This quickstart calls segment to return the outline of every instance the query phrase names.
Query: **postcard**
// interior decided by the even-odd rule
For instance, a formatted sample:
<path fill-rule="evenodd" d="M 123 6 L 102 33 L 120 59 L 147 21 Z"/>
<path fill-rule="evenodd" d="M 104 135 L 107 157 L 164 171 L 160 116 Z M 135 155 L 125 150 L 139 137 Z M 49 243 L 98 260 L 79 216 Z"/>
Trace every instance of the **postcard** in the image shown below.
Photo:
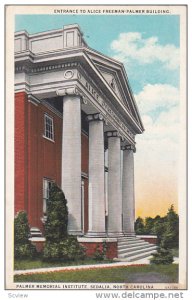
<path fill-rule="evenodd" d="M 144 297 L 147 290 L 154 294 L 157 289 L 172 294 L 172 298 L 182 297 L 182 291 L 188 289 L 187 276 L 188 270 L 187 249 L 187 5 L 5 5 L 6 25 L 6 244 L 5 289 L 24 293 L 32 290 L 68 292 L 74 290 L 96 291 L 98 298 L 106 297 L 107 291 L 119 298 Z"/>

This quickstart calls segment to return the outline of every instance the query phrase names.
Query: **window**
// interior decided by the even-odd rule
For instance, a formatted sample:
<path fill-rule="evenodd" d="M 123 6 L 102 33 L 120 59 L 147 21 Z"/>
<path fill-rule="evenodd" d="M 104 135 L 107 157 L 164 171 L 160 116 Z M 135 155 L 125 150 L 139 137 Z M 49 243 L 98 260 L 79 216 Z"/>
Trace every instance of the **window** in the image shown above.
<path fill-rule="evenodd" d="M 44 137 L 48 138 L 50 140 L 54 140 L 54 133 L 53 118 L 46 114 L 44 116 Z"/>
<path fill-rule="evenodd" d="M 44 220 L 45 222 L 47 215 L 46 217 L 47 213 L 47 202 L 49 198 L 49 194 L 51 187 L 53 183 L 53 181 L 49 179 L 45 179 L 44 177 L 43 182 L 43 214 Z"/>

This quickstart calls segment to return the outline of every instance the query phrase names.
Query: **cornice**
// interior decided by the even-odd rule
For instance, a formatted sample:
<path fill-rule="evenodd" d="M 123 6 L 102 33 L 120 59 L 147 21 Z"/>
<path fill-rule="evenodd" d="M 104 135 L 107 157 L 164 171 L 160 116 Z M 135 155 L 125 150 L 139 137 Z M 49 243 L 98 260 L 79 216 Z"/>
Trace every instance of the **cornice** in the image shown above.
<path fill-rule="evenodd" d="M 62 62 L 58 60 L 61 58 L 57 58 L 57 62 L 55 56 L 52 60 L 56 63 L 46 61 L 42 62 L 40 66 L 35 67 L 36 62 L 32 67 L 28 66 L 23 69 L 20 65 L 16 70 L 19 72 L 25 71 L 32 75 L 35 74 L 42 73 L 51 72 L 67 68 L 79 68 L 81 63 L 83 64 L 83 69 L 86 69 L 87 76 L 91 81 L 90 75 L 90 71 L 93 77 L 92 82 L 97 82 L 97 86 L 101 87 L 98 92 L 105 96 L 102 97 L 105 99 L 113 99 L 113 106 L 120 107 L 118 109 L 124 117 L 126 121 L 126 123 L 130 123 L 130 127 L 134 128 L 135 133 L 142 133 L 143 129 L 141 127 L 139 123 L 132 115 L 128 109 L 121 102 L 116 94 L 112 88 L 110 88 L 109 84 L 104 80 L 102 75 L 92 61 L 87 53 L 87 49 L 85 47 L 73 50 L 73 56 L 71 57 L 69 56 L 64 58 L 71 60 L 77 60 L 72 62 Z M 106 108 L 109 100 L 107 100 L 105 104 Z M 65 52 L 67 55 L 68 51 Z"/>
<path fill-rule="evenodd" d="M 34 104 L 35 105 L 37 105 L 41 103 L 41 101 L 31 94 L 28 94 L 28 102 L 30 102 Z"/>

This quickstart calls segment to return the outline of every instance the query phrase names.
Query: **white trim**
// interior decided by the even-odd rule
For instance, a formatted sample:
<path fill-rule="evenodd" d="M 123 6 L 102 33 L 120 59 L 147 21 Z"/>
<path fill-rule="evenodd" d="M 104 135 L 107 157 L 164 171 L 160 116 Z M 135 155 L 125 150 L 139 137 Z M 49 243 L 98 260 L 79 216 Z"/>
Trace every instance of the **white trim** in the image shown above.
<path fill-rule="evenodd" d="M 143 238 L 157 238 L 157 236 L 155 235 L 136 235 L 136 237 Z"/>
<path fill-rule="evenodd" d="M 88 179 L 88 174 L 87 173 L 82 171 L 81 174 L 81 175 L 83 178 Z"/>
<path fill-rule="evenodd" d="M 70 59 L 74 57 L 78 60 L 82 58 L 84 59 L 85 63 L 89 65 L 95 75 L 102 81 L 103 87 L 105 90 L 106 88 L 108 92 L 110 92 L 112 96 L 115 100 L 116 104 L 119 104 L 123 114 L 125 114 L 127 118 L 131 121 L 132 125 L 133 126 L 134 126 L 137 133 L 141 133 L 143 132 L 143 128 L 142 123 L 135 119 L 126 107 L 122 103 L 119 99 L 118 97 L 113 90 L 109 86 L 105 80 L 104 80 L 102 75 L 96 66 L 95 66 L 87 47 L 82 47 L 80 48 L 72 48 L 71 50 L 61 51 L 53 51 L 49 53 L 50 57 L 49 60 L 46 56 L 48 55 L 43 54 L 45 58 L 42 58 L 42 54 L 35 55 L 35 58 L 34 63 L 39 63 L 45 61 L 48 63 L 48 61 L 53 59 L 53 54 L 58 56 L 54 58 L 60 61 L 62 60 L 62 58 L 66 60 L 67 58 Z M 137 109 L 136 108 L 136 102 L 135 102 L 132 94 L 129 88 L 127 86 L 127 91 L 130 96 L 131 101 L 133 106 L 137 111 L 137 115 L 139 115 L 139 113 Z M 122 66 L 124 65 L 120 64 L 119 65 L 123 75 L 123 73 Z M 126 77 L 122 75 L 122 77 L 126 78 Z"/>
<path fill-rule="evenodd" d="M 31 94 L 28 94 L 28 102 L 29 102 L 35 105 L 36 106 L 38 106 L 39 103 L 40 105 L 41 101 Z"/>
<path fill-rule="evenodd" d="M 49 140 L 54 142 L 55 141 L 54 138 L 54 120 L 53 116 L 50 115 L 46 112 L 44 112 L 44 132 L 43 137 L 44 137 Z M 49 133 L 50 133 L 51 136 L 52 134 L 52 139 L 51 137 L 47 137 L 46 134 L 46 125 L 48 120 L 51 121 L 51 125 L 50 127 L 51 129 Z"/>
<path fill-rule="evenodd" d="M 45 242 L 46 240 L 46 238 L 42 237 L 33 237 L 28 239 L 32 242 Z"/>
<path fill-rule="evenodd" d="M 84 202 L 85 198 L 84 200 L 85 195 L 84 190 L 84 179 L 82 179 L 81 182 L 81 204 L 82 208 L 81 206 L 82 216 L 82 230 L 83 234 L 85 231 L 84 216 L 85 218 L 84 213 Z"/>
<path fill-rule="evenodd" d="M 78 242 L 82 242 L 83 244 L 83 242 L 92 243 L 97 242 L 95 243 L 102 242 L 117 242 L 117 238 L 101 237 L 77 237 Z"/>
<path fill-rule="evenodd" d="M 89 182 L 88 187 L 88 192 L 89 198 L 88 202 L 89 200 L 88 206 L 89 212 L 88 210 L 89 218 L 89 224 L 88 231 L 92 231 L 92 224 L 93 226 L 92 221 L 92 213 L 93 209 L 92 204 L 92 184 L 93 183 Z"/>
<path fill-rule="evenodd" d="M 47 137 L 43 134 L 42 137 L 51 142 L 55 143 L 55 140 L 53 140 Z"/>
<path fill-rule="evenodd" d="M 82 129 L 81 132 L 84 136 L 89 137 L 89 135 L 86 131 Z"/>

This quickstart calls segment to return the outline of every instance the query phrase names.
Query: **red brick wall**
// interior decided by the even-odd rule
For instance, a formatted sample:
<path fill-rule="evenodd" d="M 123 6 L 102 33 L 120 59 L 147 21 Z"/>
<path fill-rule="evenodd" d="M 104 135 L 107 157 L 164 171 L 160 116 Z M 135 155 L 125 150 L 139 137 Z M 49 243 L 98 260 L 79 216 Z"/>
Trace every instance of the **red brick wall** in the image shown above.
<path fill-rule="evenodd" d="M 27 178 L 28 168 L 27 146 L 28 126 L 28 112 L 27 114 L 28 107 L 27 96 L 24 92 L 20 92 L 15 95 L 15 133 L 14 137 L 15 147 L 15 212 L 22 210 L 28 210 L 28 203 L 27 199 L 28 187 L 28 176 Z"/>
<path fill-rule="evenodd" d="M 60 187 L 61 183 L 61 161 L 62 139 L 62 119 L 42 104 L 35 105 L 34 103 L 28 102 L 28 96 L 23 92 L 15 94 L 15 212 L 22 210 L 27 210 L 30 226 L 38 227 L 43 230 L 43 224 L 41 220 L 43 213 L 43 178 L 47 178 L 55 181 Z M 54 142 L 43 137 L 44 133 L 44 114 L 46 113 L 54 119 Z M 82 171 L 88 174 L 88 137 L 82 132 Z M 85 200 L 84 215 L 85 233 L 88 229 L 88 179 L 84 178 L 84 192 Z"/>
<path fill-rule="evenodd" d="M 88 165 L 89 149 L 89 140 L 87 135 L 83 133 L 81 135 L 82 152 L 81 159 L 82 159 L 81 166 L 82 172 L 86 172 L 84 173 L 88 174 Z"/>
<path fill-rule="evenodd" d="M 146 238 L 141 237 L 141 239 L 152 244 L 157 244 L 157 238 L 150 237 L 146 237 Z"/>
<path fill-rule="evenodd" d="M 98 247 L 98 250 L 102 251 L 103 247 L 103 246 L 102 242 L 82 242 L 84 243 L 80 243 L 86 248 L 86 255 L 90 257 L 94 255 L 95 252 L 97 247 Z M 112 259 L 116 257 L 117 257 L 117 242 L 106 242 L 107 244 L 107 250 L 106 254 L 107 258 Z"/>
<path fill-rule="evenodd" d="M 84 231 L 85 233 L 88 232 L 88 179 L 84 179 Z"/>
<path fill-rule="evenodd" d="M 43 225 L 41 219 L 43 215 L 42 207 L 43 201 L 43 178 L 47 178 L 56 182 L 60 187 L 61 183 L 61 158 L 62 136 L 62 119 L 56 115 L 43 105 L 35 106 L 33 104 L 29 104 L 30 115 L 29 138 L 29 163 L 30 191 L 28 196 L 29 206 L 29 220 L 31 226 L 36 226 L 43 230 Z M 43 137 L 44 133 L 44 114 L 46 113 L 53 118 L 54 126 L 54 141 L 51 141 Z"/>
<path fill-rule="evenodd" d="M 36 248 L 37 252 L 42 252 L 44 248 L 45 244 L 45 242 L 39 241 L 35 241 L 37 242 L 32 242 L 32 243 Z"/>

